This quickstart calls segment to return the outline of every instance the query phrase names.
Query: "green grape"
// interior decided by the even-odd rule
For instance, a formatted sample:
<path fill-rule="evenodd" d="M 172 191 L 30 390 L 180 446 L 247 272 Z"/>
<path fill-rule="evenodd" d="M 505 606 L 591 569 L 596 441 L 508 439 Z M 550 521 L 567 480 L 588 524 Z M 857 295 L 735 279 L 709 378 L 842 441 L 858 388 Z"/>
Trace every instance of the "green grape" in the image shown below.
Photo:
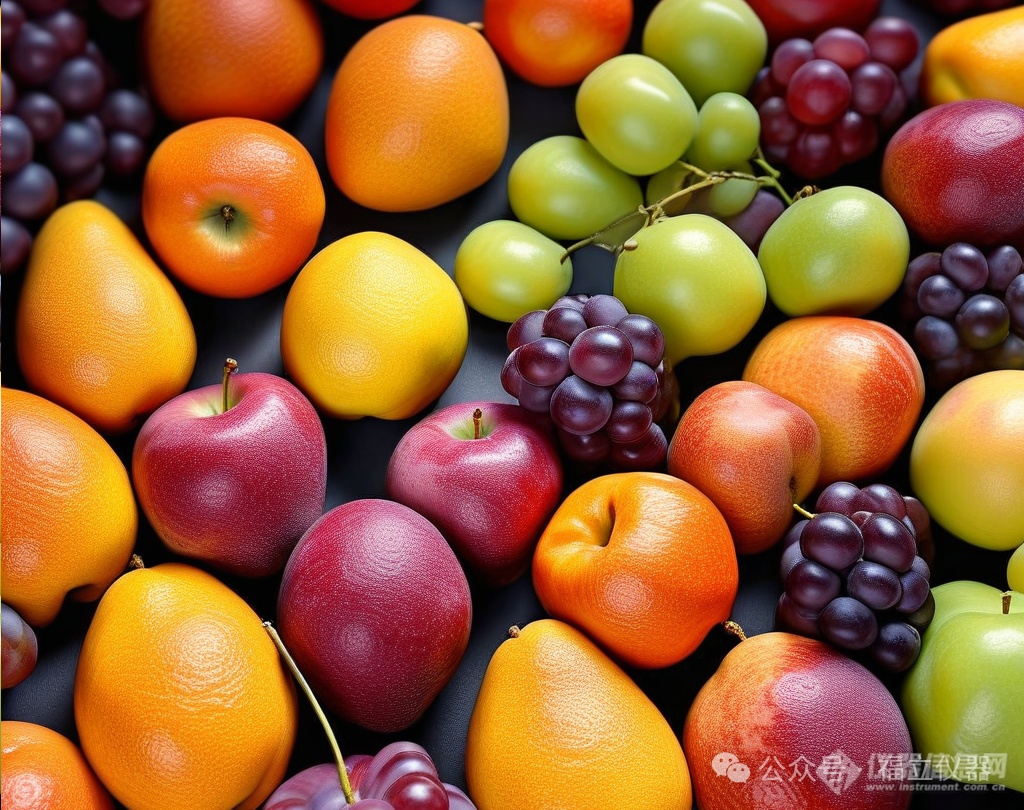
<path fill-rule="evenodd" d="M 509 170 L 507 190 L 510 205 L 517 219 L 555 240 L 578 240 L 588 237 L 638 208 L 644 199 L 638 180 L 610 163 L 584 138 L 570 135 L 558 135 L 543 139 L 531 145 L 518 156 Z"/>
<path fill-rule="evenodd" d="M 573 276 L 571 259 L 560 261 L 565 251 L 563 246 L 527 225 L 513 220 L 496 220 L 481 224 L 470 232 L 459 246 L 454 261 L 453 278 L 467 304 L 479 313 L 496 320 L 511 323 L 530 310 L 548 309 L 554 301 L 568 292 Z"/>
<path fill-rule="evenodd" d="M 645 191 L 645 201 L 647 205 L 651 205 L 678 191 L 687 183 L 690 172 L 681 162 L 677 161 L 648 178 Z"/>
<path fill-rule="evenodd" d="M 699 107 L 714 93 L 725 91 L 743 94 L 750 88 L 757 73 L 764 64 L 767 53 L 767 32 L 759 17 L 744 0 L 660 0 L 648 16 L 642 34 L 641 51 L 667 66 L 682 83 Z"/>
<path fill-rule="evenodd" d="M 757 109 L 743 95 L 724 91 L 711 95 L 700 108 L 696 133 L 687 152 L 686 161 L 707 171 L 719 171 L 733 167 L 749 159 L 757 148 L 760 137 L 760 119 Z"/>
<path fill-rule="evenodd" d="M 692 140 L 697 126 L 697 108 L 688 92 L 670 70 L 653 58 L 640 54 L 631 53 L 616 56 L 603 62 L 585 77 L 577 92 L 575 106 L 577 121 L 584 136 L 606 159 L 625 172 L 639 176 L 654 174 L 680 158 Z"/>
<path fill-rule="evenodd" d="M 731 178 L 713 186 L 708 190 L 708 204 L 710 212 L 714 215 L 723 218 L 734 216 L 745 210 L 753 199 L 760 187 L 756 180 L 740 178 Z M 753 174 L 752 167 L 748 163 L 730 169 L 745 174 Z"/>

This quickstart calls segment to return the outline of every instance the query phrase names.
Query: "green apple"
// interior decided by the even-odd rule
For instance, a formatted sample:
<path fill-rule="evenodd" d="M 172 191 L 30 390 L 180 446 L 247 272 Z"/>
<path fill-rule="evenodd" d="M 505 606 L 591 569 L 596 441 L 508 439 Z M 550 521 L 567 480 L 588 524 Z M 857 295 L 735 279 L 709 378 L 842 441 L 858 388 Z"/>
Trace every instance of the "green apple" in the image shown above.
<path fill-rule="evenodd" d="M 954 386 L 939 399 L 921 423 L 913 440 L 909 461 L 911 487 L 936 522 L 965 541 L 990 550 L 1009 551 L 1024 543 L 1024 374 L 1024 370 L 1007 370 L 987 372 L 970 377 Z"/>
<path fill-rule="evenodd" d="M 945 754 L 958 781 L 999 783 L 1018 791 L 1024 791 L 1024 724 L 1019 721 L 1024 698 L 1024 594 L 1012 591 L 1004 592 L 981 582 L 961 580 L 942 584 L 931 589 L 935 600 L 934 619 L 923 634 L 920 655 L 904 679 L 900 701 L 918 754 L 931 757 L 932 766 Z M 975 768 L 986 761 L 981 755 L 1006 755 L 1004 775 L 992 774 L 985 780 Z"/>
<path fill-rule="evenodd" d="M 765 276 L 769 298 L 784 313 L 792 317 L 819 314 L 864 315 L 878 307 L 900 288 L 908 265 L 910 246 L 908 231 L 897 210 L 882 197 L 867 189 L 851 186 L 838 186 L 795 200 L 767 230 L 758 251 L 758 258 Z"/>
<path fill-rule="evenodd" d="M 703 214 L 686 214 L 658 220 L 634 234 L 632 249 L 622 251 L 617 258 L 614 271 L 613 292 L 631 313 L 643 314 L 655 321 L 664 332 L 666 356 L 673 365 L 690 356 L 718 354 L 732 348 L 748 334 L 762 314 L 766 300 L 765 280 L 755 256 L 734 231 L 717 219 Z"/>

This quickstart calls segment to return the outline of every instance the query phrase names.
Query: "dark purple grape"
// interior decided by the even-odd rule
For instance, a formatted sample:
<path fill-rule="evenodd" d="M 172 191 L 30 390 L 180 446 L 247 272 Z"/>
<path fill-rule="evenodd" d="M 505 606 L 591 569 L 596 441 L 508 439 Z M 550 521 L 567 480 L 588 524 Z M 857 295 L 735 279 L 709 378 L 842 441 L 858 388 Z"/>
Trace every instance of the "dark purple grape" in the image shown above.
<path fill-rule="evenodd" d="M 104 99 L 105 81 L 102 70 L 91 60 L 82 55 L 68 60 L 60 67 L 48 85 L 51 95 L 71 114 L 80 115 L 98 110 Z"/>
<path fill-rule="evenodd" d="M 818 613 L 801 607 L 784 592 L 777 602 L 775 614 L 775 629 L 786 630 L 817 639 L 821 635 L 818 620 Z"/>
<path fill-rule="evenodd" d="M 868 44 L 860 34 L 848 28 L 840 27 L 833 27 L 819 34 L 813 42 L 814 57 L 832 61 L 848 72 L 864 63 L 869 58 L 869 51 Z"/>
<path fill-rule="evenodd" d="M 907 96 L 905 91 L 901 85 L 897 85 L 894 89 L 889 102 L 886 107 L 877 117 L 879 125 L 882 130 L 889 130 L 895 126 L 901 119 L 906 111 L 907 105 Z"/>
<path fill-rule="evenodd" d="M 852 72 L 850 77 L 851 87 L 851 107 L 865 116 L 878 116 L 888 105 L 899 82 L 899 78 L 891 68 L 879 62 L 867 62 Z"/>
<path fill-rule="evenodd" d="M 908 293 L 916 298 L 920 286 L 924 279 L 939 273 L 939 262 L 941 254 L 937 251 L 930 251 L 918 255 L 909 262 L 903 281 L 904 288 Z"/>
<path fill-rule="evenodd" d="M 583 307 L 590 296 L 583 294 L 568 294 L 560 297 L 551 305 L 550 309 L 555 309 L 565 307 L 576 310 L 582 313 Z"/>
<path fill-rule="evenodd" d="M 871 483 L 861 488 L 855 502 L 857 510 L 883 512 L 901 520 L 907 513 L 904 498 L 895 488 L 883 483 Z"/>
<path fill-rule="evenodd" d="M 653 470 L 663 465 L 667 454 L 668 441 L 664 433 L 658 424 L 651 424 L 645 435 L 639 440 L 628 443 L 620 443 L 612 442 L 609 454 L 609 460 L 613 467 L 620 470 Z"/>
<path fill-rule="evenodd" d="M 895 606 L 903 595 L 899 576 L 892 569 L 872 561 L 862 560 L 854 565 L 846 576 L 846 587 L 848 594 L 874 610 L 885 610 Z"/>
<path fill-rule="evenodd" d="M 554 386 L 535 386 L 523 380 L 519 386 L 518 400 L 521 406 L 527 410 L 538 413 L 549 413 L 552 395 L 555 390 Z"/>
<path fill-rule="evenodd" d="M 0 271 L 4 273 L 20 268 L 28 257 L 32 243 L 32 237 L 28 230 L 16 219 L 3 214 L 0 218 Z"/>
<path fill-rule="evenodd" d="M 475 805 L 467 794 L 455 786 L 449 783 L 442 783 L 448 795 L 449 810 L 477 810 Z"/>
<path fill-rule="evenodd" d="M 780 87 L 785 87 L 789 82 L 797 69 L 815 57 L 814 43 L 804 38 L 792 38 L 782 42 L 774 49 L 770 62 L 770 75 L 773 82 Z"/>
<path fill-rule="evenodd" d="M 37 19 L 36 22 L 51 33 L 58 41 L 65 59 L 81 54 L 84 50 L 88 38 L 86 22 L 81 16 L 68 9 L 63 8 L 45 17 Z"/>
<path fill-rule="evenodd" d="M 561 448 L 570 458 L 582 463 L 598 463 L 606 459 L 611 449 L 611 441 L 602 430 L 592 434 L 580 435 L 569 433 L 558 428 L 556 431 Z"/>
<path fill-rule="evenodd" d="M 72 120 L 66 122 L 59 132 L 47 144 L 47 156 L 49 165 L 59 174 L 66 177 L 81 175 L 88 171 L 102 159 L 106 148 L 105 140 L 102 135 L 97 133 L 93 127 L 81 120 Z"/>
<path fill-rule="evenodd" d="M 1009 245 L 1005 245 L 993 249 L 987 254 L 988 278 L 987 286 L 991 292 L 998 293 L 1003 293 L 1011 282 L 1024 271 L 1024 265 L 1021 255 L 1015 247 Z"/>
<path fill-rule="evenodd" d="M 4 175 L 14 174 L 27 164 L 33 158 L 34 150 L 34 141 L 31 131 L 21 118 L 14 115 L 0 115 L 0 143 L 2 143 L 2 160 L 0 166 Z"/>
<path fill-rule="evenodd" d="M 68 0 L 20 0 L 21 5 L 33 16 L 38 17 L 48 15 L 66 7 Z"/>
<path fill-rule="evenodd" d="M 389 802 L 395 810 L 448 810 L 449 805 L 447 794 L 437 777 L 424 773 L 408 773 L 399 777 L 389 785 L 381 797 L 385 802 Z"/>
<path fill-rule="evenodd" d="M 857 485 L 846 481 L 839 481 L 828 485 L 819 495 L 815 503 L 814 512 L 835 512 L 849 516 L 857 510 L 856 502 L 859 495 L 860 489 Z"/>
<path fill-rule="evenodd" d="M 801 561 L 806 559 L 803 555 L 799 543 L 799 535 L 797 535 L 796 541 L 785 547 L 780 557 L 779 569 L 780 579 L 784 582 L 794 566 Z"/>
<path fill-rule="evenodd" d="M 1009 369 L 1024 370 L 1024 339 L 1011 332 L 998 347 L 984 353 L 985 360 L 989 368 L 993 370 Z"/>
<path fill-rule="evenodd" d="M 864 549 L 864 541 L 861 534 L 861 529 L 847 516 L 833 512 L 822 512 L 815 515 L 803 529 L 800 540 L 800 545 L 803 555 L 836 571 L 843 571 L 859 559 Z"/>
<path fill-rule="evenodd" d="M 921 538 L 930 534 L 931 524 L 930 515 L 927 509 L 919 499 L 913 496 L 904 496 L 904 501 L 906 512 L 913 524 L 915 537 L 920 541 Z"/>
<path fill-rule="evenodd" d="M 18 98 L 18 93 L 16 85 L 14 81 L 5 70 L 0 73 L 0 112 L 3 115 L 13 114 Z"/>
<path fill-rule="evenodd" d="M 793 524 L 784 536 L 779 545 L 785 549 L 798 542 L 804 528 L 808 522 L 809 518 L 801 518 Z"/>
<path fill-rule="evenodd" d="M 930 568 L 925 560 L 920 556 L 916 556 L 913 562 L 910 570 L 922 577 L 926 580 L 930 581 L 931 575 Z"/>
<path fill-rule="evenodd" d="M 784 87 L 780 87 L 772 80 L 770 66 L 766 65 L 760 69 L 756 75 L 749 96 L 750 101 L 755 107 L 759 107 L 766 99 L 774 95 L 778 95 L 784 92 Z"/>
<path fill-rule="evenodd" d="M 950 279 L 943 275 L 935 275 L 924 280 L 921 284 L 918 291 L 917 302 L 922 312 L 940 317 L 950 317 L 956 313 L 965 300 L 964 292 Z"/>
<path fill-rule="evenodd" d="M 148 7 L 150 0 L 99 0 L 99 4 L 105 12 L 116 19 L 127 20 L 133 19 L 139 16 Z"/>
<path fill-rule="evenodd" d="M 659 381 L 656 372 L 647 364 L 634 360 L 626 376 L 612 387 L 613 396 L 620 400 L 629 400 L 646 404 L 650 404 L 659 393 Z"/>
<path fill-rule="evenodd" d="M 913 570 L 908 570 L 900 575 L 900 582 L 902 590 L 902 596 L 894 608 L 899 612 L 909 614 L 914 612 L 921 608 L 930 592 L 930 585 L 928 579 Z"/>
<path fill-rule="evenodd" d="M 537 386 L 554 386 L 569 374 L 569 345 L 554 338 L 542 337 L 520 347 L 516 352 L 516 365 L 523 380 Z"/>
<path fill-rule="evenodd" d="M 864 31 L 864 37 L 868 45 L 871 58 L 887 65 L 898 73 L 911 64 L 916 56 L 919 48 L 919 39 L 915 28 L 904 19 L 890 16 L 882 16 L 873 20 Z"/>
<path fill-rule="evenodd" d="M 988 263 L 983 252 L 969 243 L 959 242 L 950 245 L 944 249 L 940 255 L 940 271 L 949 278 L 964 292 L 974 292 L 981 289 L 986 285 L 988 278 Z"/>
<path fill-rule="evenodd" d="M 589 297 L 581 311 L 588 327 L 603 326 L 614 326 L 629 313 L 620 300 L 614 296 L 606 294 L 597 294 Z"/>
<path fill-rule="evenodd" d="M 840 594 L 842 584 L 839 576 L 832 570 L 812 560 L 805 559 L 796 563 L 791 569 L 785 579 L 785 590 L 789 597 L 802 608 L 813 611 L 819 611 Z"/>
<path fill-rule="evenodd" d="M 904 616 L 905 620 L 921 632 L 925 630 L 934 618 L 935 604 L 934 597 L 930 590 L 923 604 L 915 611 Z"/>
<path fill-rule="evenodd" d="M 960 345 L 960 339 L 956 329 L 952 324 L 945 320 L 932 315 L 925 315 L 914 324 L 913 337 L 916 348 L 925 359 L 934 361 L 952 355 Z"/>
<path fill-rule="evenodd" d="M 928 369 L 929 375 L 928 384 L 936 388 L 944 389 L 982 370 L 982 362 L 978 353 L 965 346 L 961 346 L 951 355 L 933 361 Z"/>
<path fill-rule="evenodd" d="M 0 40 L 0 48 L 7 53 L 13 47 L 19 32 L 26 19 L 25 10 L 14 0 L 8 0 L 2 4 L 2 24 L 0 28 L 2 32 L 2 40 Z"/>
<path fill-rule="evenodd" d="M 785 205 L 778 196 L 764 189 L 760 189 L 755 195 L 753 199 L 742 212 L 721 220 L 736 234 L 756 256 L 762 240 L 769 227 L 776 221 L 785 209 Z"/>
<path fill-rule="evenodd" d="M 787 164 L 793 172 L 806 179 L 817 179 L 833 173 L 839 169 L 842 163 L 842 155 L 838 143 L 833 136 L 831 129 L 826 127 L 806 127 L 788 150 Z"/>
<path fill-rule="evenodd" d="M 510 352 L 521 346 L 538 339 L 543 336 L 542 325 L 548 310 L 534 310 L 524 314 L 511 324 L 506 335 L 506 345 Z"/>
<path fill-rule="evenodd" d="M 826 640 L 839 647 L 852 650 L 866 649 L 874 642 L 878 631 L 878 623 L 874 611 L 858 600 L 849 596 L 840 596 L 828 604 L 819 614 L 818 623 L 822 635 Z"/>
<path fill-rule="evenodd" d="M 503 388 L 509 395 L 518 399 L 520 394 L 523 381 L 522 377 L 517 367 L 516 362 L 518 354 L 518 347 L 507 356 L 500 373 L 500 381 Z"/>
<path fill-rule="evenodd" d="M 117 131 L 110 134 L 107 140 L 107 147 L 105 157 L 106 166 L 115 174 L 121 176 L 128 176 L 133 174 L 141 168 L 145 161 L 147 153 L 144 141 L 137 134 L 121 131 Z"/>
<path fill-rule="evenodd" d="M 550 397 L 550 410 L 553 421 L 564 430 L 571 433 L 584 434 L 593 433 L 603 428 L 611 414 L 613 403 L 612 395 L 607 389 L 593 384 L 573 373 L 556 386 Z"/>
<path fill-rule="evenodd" d="M 19 100 L 14 112 L 27 124 L 37 142 L 46 142 L 56 135 L 64 125 L 65 115 L 62 107 L 49 95 L 40 91 L 34 91 L 24 95 Z"/>
<path fill-rule="evenodd" d="M 569 348 L 568 358 L 571 371 L 583 379 L 597 386 L 611 386 L 622 380 L 630 369 L 633 361 L 633 351 L 629 338 L 615 327 L 607 326 L 594 326 L 586 329 L 578 335 Z"/>
<path fill-rule="evenodd" d="M 958 334 L 965 345 L 979 351 L 992 348 L 1000 344 L 1010 331 L 1010 313 L 1003 301 L 996 297 L 985 293 L 978 293 L 968 298 L 956 314 L 955 323 Z"/>
<path fill-rule="evenodd" d="M 1003 302 L 1009 312 L 1011 328 L 1014 333 L 1020 336 L 1024 336 L 1024 275 L 1020 275 L 1008 285 L 1003 297 Z"/>
<path fill-rule="evenodd" d="M 34 631 L 14 609 L 6 604 L 0 604 L 0 669 L 2 673 L 3 688 L 13 687 L 29 676 L 34 669 L 38 658 L 38 641 Z"/>
<path fill-rule="evenodd" d="M 107 95 L 103 102 L 100 112 L 100 119 L 108 131 L 124 131 L 132 133 L 145 140 L 151 135 L 154 123 L 154 114 L 151 104 L 139 93 L 126 89 L 116 89 Z"/>
<path fill-rule="evenodd" d="M 897 621 L 884 624 L 879 627 L 877 636 L 869 651 L 872 659 L 879 667 L 892 672 L 902 672 L 909 668 L 918 657 L 921 645 L 921 637 L 917 630 L 907 622 Z"/>
<path fill-rule="evenodd" d="M 582 313 L 582 307 L 578 310 L 568 306 L 559 306 L 548 310 L 543 320 L 542 331 L 545 336 L 553 337 L 572 345 L 576 337 L 586 329 L 587 325 Z"/>
<path fill-rule="evenodd" d="M 90 169 L 80 175 L 64 178 L 62 190 L 62 199 L 67 202 L 92 197 L 100 187 L 105 176 L 105 165 L 101 162 L 96 164 Z"/>
<path fill-rule="evenodd" d="M 58 186 L 54 176 L 50 169 L 40 163 L 34 161 L 27 164 L 17 173 L 5 177 L 3 191 L 4 212 L 23 222 L 43 218 L 55 208 L 58 200 Z"/>
<path fill-rule="evenodd" d="M 627 314 L 613 325 L 627 336 L 631 344 L 633 351 L 634 360 L 644 363 L 653 368 L 661 361 L 664 355 L 665 341 L 663 332 L 654 320 L 644 315 L 638 314 Z"/>
<path fill-rule="evenodd" d="M 44 84 L 50 80 L 60 66 L 62 59 L 62 52 L 60 44 L 54 35 L 36 23 L 29 21 L 22 25 L 10 56 L 9 66 L 13 76 L 20 84 L 35 86 Z"/>
<path fill-rule="evenodd" d="M 679 382 L 670 364 L 664 360 L 654 369 L 659 381 L 659 391 L 655 399 L 650 404 L 655 422 L 661 422 L 671 413 L 673 421 L 679 417 Z"/>
<path fill-rule="evenodd" d="M 787 146 L 795 141 L 801 130 L 801 124 L 792 116 L 784 98 L 780 96 L 770 96 L 758 106 L 758 110 L 761 127 L 761 138 L 763 143 L 768 146 Z"/>
<path fill-rule="evenodd" d="M 646 434 L 653 420 L 651 410 L 647 405 L 638 402 L 626 400 L 619 400 L 614 402 L 611 414 L 604 428 L 605 432 L 612 441 L 622 443 L 628 443 L 638 441 Z"/>
<path fill-rule="evenodd" d="M 786 102 L 793 116 L 805 124 L 814 126 L 827 124 L 838 118 L 849 105 L 852 91 L 850 79 L 842 68 L 833 62 L 822 59 L 812 59 L 796 69 L 787 85 Z"/>
<path fill-rule="evenodd" d="M 917 551 L 915 538 L 905 524 L 899 519 L 883 513 L 872 513 L 860 527 L 864 542 L 863 553 L 864 558 L 881 564 L 891 568 L 898 573 L 906 572 L 910 569 Z"/>
<path fill-rule="evenodd" d="M 869 117 L 850 109 L 845 112 L 833 125 L 832 129 L 833 137 L 838 144 L 842 158 L 846 162 L 853 162 L 868 156 L 874 152 L 878 144 L 878 129 L 876 123 Z"/>

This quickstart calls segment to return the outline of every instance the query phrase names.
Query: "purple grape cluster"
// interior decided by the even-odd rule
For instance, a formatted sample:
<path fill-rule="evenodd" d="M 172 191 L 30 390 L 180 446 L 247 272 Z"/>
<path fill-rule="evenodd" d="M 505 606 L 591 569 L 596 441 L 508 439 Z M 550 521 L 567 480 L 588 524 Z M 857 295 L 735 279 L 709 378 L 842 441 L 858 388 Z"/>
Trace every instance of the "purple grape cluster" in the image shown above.
<path fill-rule="evenodd" d="M 85 7 L 70 0 L 8 0 L 2 5 L 2 48 L 5 56 L 2 77 L 2 114 L 0 118 L 0 141 L 2 145 L 3 207 L 0 264 L 5 272 L 22 267 L 30 251 L 33 235 L 44 218 L 60 203 L 92 196 L 108 174 L 127 177 L 137 173 L 146 157 L 155 117 L 149 100 L 137 91 L 117 87 L 117 77 L 95 41 L 89 38 Z M 102 0 L 100 7 L 107 14 L 124 20 L 141 12 L 147 3 L 139 0 Z"/>
<path fill-rule="evenodd" d="M 772 53 L 769 64 L 760 71 L 750 94 L 761 118 L 761 144 L 769 160 L 785 166 L 800 177 L 813 180 L 832 174 L 843 166 L 865 158 L 876 150 L 882 134 L 894 128 L 906 110 L 908 99 L 899 74 L 912 63 L 919 49 L 919 37 L 911 24 L 899 17 L 877 17 L 861 34 L 847 28 L 835 27 L 823 32 L 812 41 L 798 37 L 781 42 Z"/>
<path fill-rule="evenodd" d="M 940 251 L 930 251 L 917 256 L 909 263 L 902 287 L 901 320 L 928 376 L 928 383 L 937 390 L 946 389 L 969 376 L 990 370 L 1007 369 L 1024 369 L 1024 265 L 1020 251 L 1008 244 L 986 251 L 960 241 Z"/>
<path fill-rule="evenodd" d="M 785 586 L 776 608 L 776 627 L 804 635 L 820 638 L 843 650 L 864 653 L 869 663 L 887 671 L 900 672 L 912 665 L 920 650 L 920 635 L 934 616 L 934 601 L 930 588 L 930 569 L 926 559 L 931 550 L 931 522 L 928 512 L 918 499 L 904 496 L 888 485 L 876 483 L 861 488 L 849 482 L 837 482 L 823 489 L 815 505 L 815 514 L 794 524 L 785 539 L 779 570 Z"/>
<path fill-rule="evenodd" d="M 569 458 L 588 465 L 605 463 L 617 470 L 656 469 L 666 460 L 667 438 L 659 423 L 678 401 L 678 385 L 670 365 L 664 357 L 665 339 L 660 327 L 649 317 L 629 313 L 619 299 L 608 294 L 563 296 L 548 309 L 528 312 L 511 325 L 506 336 L 509 353 L 501 373 L 502 387 L 527 410 L 550 414 L 561 448 Z"/>

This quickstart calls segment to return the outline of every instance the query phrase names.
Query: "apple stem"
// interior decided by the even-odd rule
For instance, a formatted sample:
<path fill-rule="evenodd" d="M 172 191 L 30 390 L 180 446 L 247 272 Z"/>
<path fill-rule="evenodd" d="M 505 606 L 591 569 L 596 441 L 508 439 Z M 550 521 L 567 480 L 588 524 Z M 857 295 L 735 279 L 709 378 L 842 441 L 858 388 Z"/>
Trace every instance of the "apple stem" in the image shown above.
<path fill-rule="evenodd" d="M 1012 591 L 1007 591 L 1002 594 L 1002 612 L 1004 615 L 1008 615 L 1010 610 Z"/>
<path fill-rule="evenodd" d="M 228 381 L 231 375 L 237 371 L 238 365 L 237 361 L 232 358 L 228 358 L 224 361 L 222 380 L 222 411 L 225 412 L 229 409 L 229 390 Z"/>
<path fill-rule="evenodd" d="M 336 738 L 325 714 L 319 704 L 312 690 L 276 630 L 269 621 L 263 621 L 263 625 L 295 679 L 309 701 L 327 736 L 338 770 L 340 783 L 347 805 L 353 805 L 356 801 L 348 776 L 347 770 Z"/>
<path fill-rule="evenodd" d="M 476 408 L 472 414 L 474 430 L 474 439 L 481 439 L 482 411 L 480 408 Z"/>
<path fill-rule="evenodd" d="M 808 519 L 813 519 L 815 516 L 815 514 L 810 512 L 802 507 L 798 504 L 794 503 L 793 507 L 796 512 L 802 516 Z"/>
<path fill-rule="evenodd" d="M 732 620 L 728 620 L 723 623 L 724 630 L 737 637 L 742 641 L 746 641 L 747 637 L 742 628 L 738 623 Z"/>

